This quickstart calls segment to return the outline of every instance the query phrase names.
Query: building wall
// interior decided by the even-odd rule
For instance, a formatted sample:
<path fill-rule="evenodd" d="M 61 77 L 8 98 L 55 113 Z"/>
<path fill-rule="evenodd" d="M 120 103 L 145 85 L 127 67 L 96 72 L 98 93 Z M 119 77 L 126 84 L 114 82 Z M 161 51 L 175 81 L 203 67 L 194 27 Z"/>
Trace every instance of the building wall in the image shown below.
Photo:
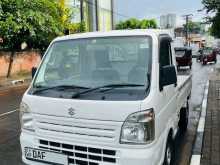
<path fill-rule="evenodd" d="M 80 0 L 65 0 L 65 5 L 68 6 L 73 9 L 74 12 L 71 18 L 71 21 L 74 23 L 80 23 L 81 19 L 80 6 Z"/>
<path fill-rule="evenodd" d="M 174 14 L 169 14 L 165 15 L 162 15 L 160 18 L 160 27 L 164 29 L 167 28 L 175 28 L 176 26 L 176 15 Z"/>
<path fill-rule="evenodd" d="M 34 67 L 38 66 L 41 60 L 41 57 L 39 52 L 37 51 L 25 51 L 23 52 L 17 52 L 14 57 L 13 60 L 11 71 L 11 75 L 16 74 L 22 71 L 29 72 L 31 72 L 32 67 Z M 7 74 L 10 58 L 10 56 L 11 52 L 5 52 L 1 51 L 0 54 L 0 77 L 5 77 Z"/>
<path fill-rule="evenodd" d="M 81 0 L 63 0 L 67 6 L 73 9 L 74 13 L 72 17 L 72 22 L 75 23 L 79 23 L 82 18 L 86 25 L 86 30 L 89 31 L 107 31 L 112 30 L 113 24 L 113 8 L 112 3 L 113 5 L 113 0 L 82 0 L 83 5 L 80 5 Z M 82 12 L 79 11 L 81 11 L 80 7 L 83 7 Z"/>
<path fill-rule="evenodd" d="M 111 0 L 98 0 L 98 14 L 99 24 L 99 28 L 97 28 L 101 31 L 108 31 L 112 29 L 113 20 L 112 19 L 112 4 Z"/>

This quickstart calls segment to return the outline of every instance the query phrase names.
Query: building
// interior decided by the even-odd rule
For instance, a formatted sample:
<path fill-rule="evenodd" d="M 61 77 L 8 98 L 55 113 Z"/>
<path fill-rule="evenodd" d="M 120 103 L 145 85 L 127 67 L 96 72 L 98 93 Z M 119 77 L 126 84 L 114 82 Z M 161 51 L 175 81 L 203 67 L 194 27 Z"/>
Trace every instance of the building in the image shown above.
<path fill-rule="evenodd" d="M 112 30 L 114 25 L 113 14 L 113 0 L 64 0 L 65 5 L 69 6 L 72 10 L 73 8 L 72 22 L 76 23 L 85 22 L 87 32 L 88 31 L 105 31 Z"/>
<path fill-rule="evenodd" d="M 160 18 L 160 28 L 164 29 L 175 28 L 176 26 L 176 14 L 169 14 L 165 15 L 161 15 Z"/>

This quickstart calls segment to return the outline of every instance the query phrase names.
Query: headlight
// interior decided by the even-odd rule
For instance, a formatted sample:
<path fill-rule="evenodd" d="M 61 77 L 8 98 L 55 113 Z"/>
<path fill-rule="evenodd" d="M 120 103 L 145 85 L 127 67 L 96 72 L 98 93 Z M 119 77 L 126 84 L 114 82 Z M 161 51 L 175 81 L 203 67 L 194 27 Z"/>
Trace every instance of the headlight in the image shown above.
<path fill-rule="evenodd" d="M 21 129 L 28 130 L 34 132 L 33 124 L 33 120 L 32 115 L 30 111 L 30 109 L 27 104 L 26 104 L 22 102 L 20 106 L 20 119 Z"/>
<path fill-rule="evenodd" d="M 153 141 L 155 136 L 155 118 L 153 109 L 152 109 L 132 114 L 127 118 L 122 127 L 121 134 L 120 142 L 123 143 L 142 144 L 147 144 Z"/>

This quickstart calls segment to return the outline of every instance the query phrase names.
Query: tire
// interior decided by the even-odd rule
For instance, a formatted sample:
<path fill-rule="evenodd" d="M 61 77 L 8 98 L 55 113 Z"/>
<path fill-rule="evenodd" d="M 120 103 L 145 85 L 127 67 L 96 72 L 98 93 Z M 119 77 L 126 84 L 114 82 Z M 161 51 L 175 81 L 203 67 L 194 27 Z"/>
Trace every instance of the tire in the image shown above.
<path fill-rule="evenodd" d="M 189 109 L 188 100 L 187 102 L 187 107 L 185 107 L 181 108 L 180 112 L 180 116 L 179 127 L 180 133 L 185 133 L 187 131 L 188 123 L 189 113 Z"/>
<path fill-rule="evenodd" d="M 171 136 L 169 136 L 167 142 L 166 147 L 164 160 L 163 165 L 174 165 L 174 159 L 175 157 L 174 152 L 175 154 L 174 149 L 174 142 Z"/>

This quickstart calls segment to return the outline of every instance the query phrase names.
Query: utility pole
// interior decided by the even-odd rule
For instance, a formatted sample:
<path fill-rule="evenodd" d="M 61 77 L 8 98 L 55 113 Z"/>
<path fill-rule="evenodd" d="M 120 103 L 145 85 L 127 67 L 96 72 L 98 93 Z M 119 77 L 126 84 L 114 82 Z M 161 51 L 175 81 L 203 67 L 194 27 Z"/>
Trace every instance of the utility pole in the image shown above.
<path fill-rule="evenodd" d="M 185 29 L 186 35 L 185 33 L 186 41 L 186 45 L 189 46 L 189 41 L 188 43 L 189 35 L 188 24 L 191 17 L 192 16 L 194 15 L 192 14 L 186 14 L 188 15 L 183 15 L 183 17 L 184 17 L 186 21 Z"/>
<path fill-rule="evenodd" d="M 81 24 L 82 24 L 84 20 L 84 16 L 83 5 L 83 0 L 80 0 L 80 18 Z"/>

